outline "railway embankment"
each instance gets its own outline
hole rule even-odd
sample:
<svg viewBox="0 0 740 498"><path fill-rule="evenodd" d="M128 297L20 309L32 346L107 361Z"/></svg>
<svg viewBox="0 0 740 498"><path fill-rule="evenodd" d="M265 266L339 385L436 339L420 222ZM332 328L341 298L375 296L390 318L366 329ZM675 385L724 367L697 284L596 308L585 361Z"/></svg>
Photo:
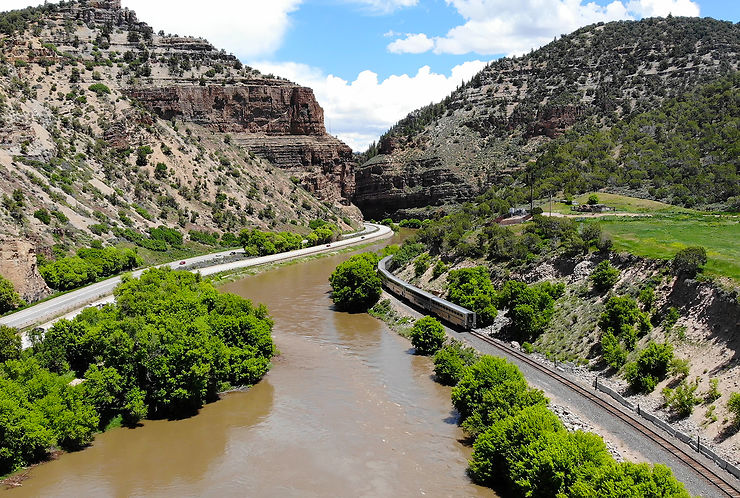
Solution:
<svg viewBox="0 0 740 498"><path fill-rule="evenodd" d="M448 329L450 336L461 338L475 346L481 352L488 352L505 357L519 366L531 382L544 390L553 399L555 411L573 429L590 429L604 436L613 453L624 454L628 460L644 460L663 463L674 469L678 477L685 482L691 492L709 496L734 496L738 491L740 484L733 476L738 474L736 467L712 450L707 443L682 433L644 409L639 409L614 390L604 385L591 382L595 377L595 373L573 365L550 361L542 354L525 355L518 345L492 339L487 331L477 331L471 335ZM397 328L404 330L409 327L408 315L418 313L419 303L415 303L417 311L396 300L393 306L385 306L384 318ZM608 393L611 399L603 394Z"/></svg>

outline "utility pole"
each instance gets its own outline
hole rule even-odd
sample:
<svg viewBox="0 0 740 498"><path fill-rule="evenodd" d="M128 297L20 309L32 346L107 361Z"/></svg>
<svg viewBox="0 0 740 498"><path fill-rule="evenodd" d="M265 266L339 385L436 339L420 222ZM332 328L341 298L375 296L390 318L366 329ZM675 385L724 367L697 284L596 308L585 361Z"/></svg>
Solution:
<svg viewBox="0 0 740 498"><path fill-rule="evenodd" d="M553 200L552 199L552 190L550 193L550 217L552 217Z"/></svg>

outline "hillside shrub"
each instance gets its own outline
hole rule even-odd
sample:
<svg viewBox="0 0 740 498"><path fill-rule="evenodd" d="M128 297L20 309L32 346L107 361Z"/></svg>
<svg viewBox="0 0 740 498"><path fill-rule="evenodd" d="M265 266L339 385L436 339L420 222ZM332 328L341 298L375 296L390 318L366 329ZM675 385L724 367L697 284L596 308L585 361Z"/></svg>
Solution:
<svg viewBox="0 0 740 498"><path fill-rule="evenodd" d="M733 422L735 426L740 426L740 392L733 392L730 396L727 402L727 408L730 413L733 417Z"/></svg>
<svg viewBox="0 0 740 498"><path fill-rule="evenodd" d="M419 277L425 273L428 269L430 264L430 257L428 253L424 253L415 259L414 266L415 276Z"/></svg>
<svg viewBox="0 0 740 498"><path fill-rule="evenodd" d="M0 363L13 359L18 359L21 354L21 338L16 329L4 325L0 325Z"/></svg>
<svg viewBox="0 0 740 498"><path fill-rule="evenodd" d="M662 393L664 400L664 404L671 410L676 413L681 417L688 417L693 412L694 406L701 403L702 399L695 394L698 387L698 379L694 382L688 382L684 379L674 390L667 387L663 389Z"/></svg>
<svg viewBox="0 0 740 498"><path fill-rule="evenodd" d="M673 359L673 348L669 343L659 344L651 341L645 349L641 351L636 361L627 364L625 368L625 377L632 388L639 392L643 392L647 393L652 392L660 381L666 378L670 364Z"/></svg>
<svg viewBox="0 0 740 498"><path fill-rule="evenodd" d="M600 293L604 293L613 287L618 280L620 273L618 269L612 266L609 260L604 260L597 265L589 278L592 282L594 290Z"/></svg>
<svg viewBox="0 0 740 498"><path fill-rule="evenodd" d="M705 248L701 246L692 246L680 250L674 257L672 261L672 266L675 273L680 276L691 278L701 271L703 266L707 263L707 253Z"/></svg>
<svg viewBox="0 0 740 498"><path fill-rule="evenodd" d="M102 83L95 83L89 86L89 90L99 96L100 96L112 93L111 92L110 88L106 85Z"/></svg>
<svg viewBox="0 0 740 498"><path fill-rule="evenodd" d="M378 301L382 292L382 282L377 273L378 257L371 253L365 253L353 256L336 268L329 278L332 289L332 299L339 309L347 311L366 311Z"/></svg>
<svg viewBox="0 0 740 498"><path fill-rule="evenodd" d="M443 346L446 336L444 328L438 319L430 316L426 316L416 321L410 332L411 345L415 348L416 354L425 355L433 355Z"/></svg>
<svg viewBox="0 0 740 498"><path fill-rule="evenodd" d="M437 260L437 261L434 266L432 272L432 279L436 279L448 271L449 267L441 260Z"/></svg>
<svg viewBox="0 0 740 498"><path fill-rule="evenodd" d="M508 309L507 315L511 320L505 331L520 341L526 341L534 339L542 333L550 322L554 312L554 299L563 294L565 284L552 284L548 282L531 285L516 281L508 281L504 285L498 295L497 300L498 307Z"/></svg>

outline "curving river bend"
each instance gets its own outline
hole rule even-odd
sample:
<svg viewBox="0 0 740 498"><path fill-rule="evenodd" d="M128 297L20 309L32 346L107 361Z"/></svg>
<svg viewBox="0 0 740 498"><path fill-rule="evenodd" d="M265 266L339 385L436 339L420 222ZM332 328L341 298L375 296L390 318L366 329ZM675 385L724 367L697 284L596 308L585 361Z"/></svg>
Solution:
<svg viewBox="0 0 740 498"><path fill-rule="evenodd" d="M334 312L329 297L328 274L350 255L337 255L269 270L220 287L267 305L275 322L274 339L281 352L269 374L249 391L225 394L220 401L205 406L196 417L175 421L147 421L137 429L117 429L98 436L92 447L33 468L23 486L9 492L8 496L333 496L494 496L490 490L473 485L464 473L471 450L459 442L464 436L452 415L448 389L433 382L431 360L410 355L408 342L368 315Z"/></svg>

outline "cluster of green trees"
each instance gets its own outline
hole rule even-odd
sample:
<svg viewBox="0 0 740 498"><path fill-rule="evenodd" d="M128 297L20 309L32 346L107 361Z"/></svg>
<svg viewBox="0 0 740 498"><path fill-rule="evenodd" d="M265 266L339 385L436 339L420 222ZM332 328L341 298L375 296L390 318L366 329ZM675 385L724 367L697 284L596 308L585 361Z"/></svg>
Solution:
<svg viewBox="0 0 740 498"><path fill-rule="evenodd" d="M329 279L332 289L332 300L339 309L352 312L366 311L378 301L382 292L382 282L377 271L378 258L375 254L368 252L353 256L336 267Z"/></svg>
<svg viewBox="0 0 740 498"><path fill-rule="evenodd" d="M256 229L244 229L239 235L239 242L248 256L263 256L304 248L304 236L293 232L267 232ZM311 224L312 232L305 236L306 246L314 246L330 242L338 237L340 230L336 225L319 220L313 220Z"/></svg>
<svg viewBox="0 0 740 498"><path fill-rule="evenodd" d="M736 209L740 203L740 180L738 176L737 131L740 125L740 108L736 97L740 80L740 75L736 72L730 76L710 84L680 98L668 100L654 110L628 117L609 130L596 126L585 132L581 129L575 129L551 145L538 159L540 190L560 190L573 194L617 186L639 192L652 198L690 207L700 204L727 203L728 209Z"/></svg>
<svg viewBox="0 0 740 498"><path fill-rule="evenodd" d="M200 231L196 230L189 230L189 238L191 241L206 245L215 246L220 245L224 247L234 247L240 244L239 239L235 234L228 232L223 233L220 237L217 232Z"/></svg>
<svg viewBox="0 0 740 498"><path fill-rule="evenodd" d="M529 341L540 335L549 323L554 313L554 301L564 294L565 285L546 282L530 285L518 281L508 280L498 292L491 282L489 270L484 266L451 270L448 275L448 300L476 312L479 326L485 326L491 324L497 315L497 309L508 308L508 317L512 319L503 332L520 341Z"/></svg>
<svg viewBox="0 0 740 498"><path fill-rule="evenodd" d="M651 328L650 318L648 313L640 310L635 300L626 296L611 296L605 304L605 308L598 321L599 326L602 331L601 344L604 360L612 367L618 370L625 364L629 352L634 350L639 338L647 334Z"/></svg>
<svg viewBox="0 0 740 498"><path fill-rule="evenodd" d="M195 274L152 268L139 279L126 279L115 291L116 303L101 308L88 308L72 320L60 320L44 335L32 334L32 348L23 352L14 329L0 329L0 440L0 475L45 458L52 448L77 449L89 443L96 432L115 420L131 425L145 417L177 417L191 414L205 403L216 399L218 393L232 386L254 384L268 371L275 349L271 336L272 322L265 307L231 294L221 294ZM85 381L73 387L69 382L76 377Z"/></svg>
<svg viewBox="0 0 740 498"><path fill-rule="evenodd" d="M128 248L120 249L114 247L98 248L80 248L74 256L65 257L49 262L40 261L39 271L46 282L51 288L64 291L77 288L96 281L97 279L115 275L121 272L130 270L140 265L143 261L133 250Z"/></svg>
<svg viewBox="0 0 740 498"><path fill-rule="evenodd" d="M58 7L54 4L44 4L46 5L35 7L29 7L19 10L14 10L6 12L0 12L0 33L11 36L17 33L24 33L29 23L37 21L43 14L54 12Z"/></svg>
<svg viewBox="0 0 740 498"><path fill-rule="evenodd" d="M456 383L451 395L452 401L460 416L459 421L467 432L475 438L469 472L475 482L514 496L562 496L587 497L663 496L686 497L690 496L668 468L661 465L635 464L630 462L618 463L612 458L603 441L598 435L581 431L568 431L556 415L547 408L548 401L541 391L530 388L518 367L503 359L489 356L478 358L458 345L450 345L438 352L435 358L435 370L453 364L466 366L452 369L452 375L444 378Z"/></svg>
<svg viewBox="0 0 740 498"><path fill-rule="evenodd" d="M155 228L148 228L148 236L130 228L121 228L115 227L112 229L114 234L118 237L124 238L140 247L151 250L161 252L167 251L170 247L181 248L183 243L183 235L179 230L161 225Z"/></svg>

